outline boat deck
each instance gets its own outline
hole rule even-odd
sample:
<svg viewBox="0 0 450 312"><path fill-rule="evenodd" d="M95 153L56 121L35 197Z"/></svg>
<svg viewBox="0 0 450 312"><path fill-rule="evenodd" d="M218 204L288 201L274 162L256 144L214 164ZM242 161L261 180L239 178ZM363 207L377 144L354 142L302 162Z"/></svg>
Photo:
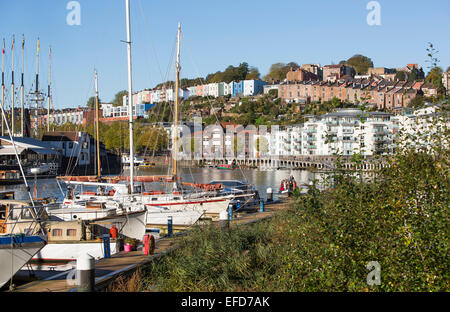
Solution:
<svg viewBox="0 0 450 312"><path fill-rule="evenodd" d="M141 250L129 252L121 252L109 258L96 261L95 266L96 284L95 286L96 290L102 290L117 277L123 274L128 274L143 265L179 247L178 243L180 235L175 235L171 237L167 237L156 240L156 244L154 254L146 257ZM68 270L54 275L42 280L37 280L17 287L16 292L71 292L76 291L75 270ZM229 223L231 227L259 221L270 217L278 211L289 207L289 201L283 201L283 202L265 203L264 212L245 213L240 213L233 215L234 219ZM219 226L220 222L214 222ZM228 223L228 221L223 221L222 222Z"/></svg>

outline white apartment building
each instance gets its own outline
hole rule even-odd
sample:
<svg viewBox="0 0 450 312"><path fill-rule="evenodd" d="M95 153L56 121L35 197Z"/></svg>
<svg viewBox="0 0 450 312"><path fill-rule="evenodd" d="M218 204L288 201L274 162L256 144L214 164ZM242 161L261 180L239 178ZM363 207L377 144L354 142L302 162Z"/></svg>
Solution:
<svg viewBox="0 0 450 312"><path fill-rule="evenodd" d="M225 97L227 95L232 95L233 93L233 86L234 82L229 82L231 83L224 83L224 93Z"/></svg>
<svg viewBox="0 0 450 312"><path fill-rule="evenodd" d="M432 105L412 112L405 112L402 114L395 116L394 124L394 128L397 133L396 140L398 147L413 147L417 148L428 147L439 144L444 147L448 148L450 146L449 137L444 135L445 131L445 127L448 129L450 125L449 120L445 115L443 116L440 111L440 107L436 105Z"/></svg>
<svg viewBox="0 0 450 312"><path fill-rule="evenodd" d="M173 89L167 89L166 92L166 101L174 101L175 97L174 92L176 91ZM180 88L179 91L179 99L186 99L189 97L189 93L188 90L184 90Z"/></svg>
<svg viewBox="0 0 450 312"><path fill-rule="evenodd" d="M50 123L53 124L62 125L66 123L70 123L78 125L82 125L83 121L84 111L80 110L79 111L75 111L63 112L51 114L49 116Z"/></svg>
<svg viewBox="0 0 450 312"><path fill-rule="evenodd" d="M379 112L363 112L357 109L343 109L336 112L317 116L310 116L303 126L302 145L302 155L352 155L357 152L367 156L392 152L393 146L393 117L391 114Z"/></svg>

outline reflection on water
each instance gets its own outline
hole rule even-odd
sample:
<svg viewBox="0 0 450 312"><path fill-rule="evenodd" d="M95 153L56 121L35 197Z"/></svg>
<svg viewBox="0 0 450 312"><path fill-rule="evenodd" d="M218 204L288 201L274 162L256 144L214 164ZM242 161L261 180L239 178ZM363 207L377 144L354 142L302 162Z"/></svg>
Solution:
<svg viewBox="0 0 450 312"><path fill-rule="evenodd" d="M288 170L290 169L270 170L242 169L238 168L233 170L222 170L215 168L185 168L179 168L183 181L188 182L203 183L207 183L213 180L244 180L254 185L264 198L268 187L272 188L274 193L278 192L281 180L285 179L292 175L296 180L298 185L307 184L314 179L322 181L323 179L321 174L303 170ZM56 179L38 179L36 185L37 197L55 197L59 200L63 200L63 195L57 184ZM9 190L16 190L16 199L29 199L26 191L25 184L18 185L0 186L0 191ZM137 169L136 175L167 175L167 168L148 168L146 169ZM35 186L35 181L31 179L28 183L32 194L34 194ZM156 183L146 183L146 189L157 187ZM64 192L66 191L64 185L65 184L61 184ZM128 174L127 169L124 174Z"/></svg>

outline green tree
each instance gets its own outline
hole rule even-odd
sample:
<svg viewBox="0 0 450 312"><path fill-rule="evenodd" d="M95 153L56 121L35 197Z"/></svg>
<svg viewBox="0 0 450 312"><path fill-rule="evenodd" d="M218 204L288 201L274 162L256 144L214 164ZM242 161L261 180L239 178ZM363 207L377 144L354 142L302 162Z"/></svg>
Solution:
<svg viewBox="0 0 450 312"><path fill-rule="evenodd" d="M91 97L90 97L87 103L87 107L91 109L95 109L96 100L95 96ZM99 106L100 108L101 99L100 101L100 97L98 100Z"/></svg>
<svg viewBox="0 0 450 312"><path fill-rule="evenodd" d="M248 72L245 78L247 80L256 80L260 79L260 75L259 70L255 67L250 67Z"/></svg>
<svg viewBox="0 0 450 312"><path fill-rule="evenodd" d="M430 70L425 79L427 81L425 82L431 83L434 85L439 86L441 83L442 85L442 78L443 72L442 68L438 67L435 67Z"/></svg>
<svg viewBox="0 0 450 312"><path fill-rule="evenodd" d="M278 63L272 64L269 70L269 72L264 78L265 81L275 80L279 80L280 81L284 80L291 67L295 70L300 67L297 63L293 62L291 62L287 64L283 63Z"/></svg>
<svg viewBox="0 0 450 312"><path fill-rule="evenodd" d="M396 80L402 81L406 81L406 77L407 77L405 72L403 71L397 71L397 72L394 78Z"/></svg>
<svg viewBox="0 0 450 312"><path fill-rule="evenodd" d="M115 94L115 96L112 102L113 106L122 106L124 104L123 101L123 96L128 96L128 91L124 90L122 90Z"/></svg>
<svg viewBox="0 0 450 312"><path fill-rule="evenodd" d="M372 61L369 57L364 56L360 54L356 54L347 60L346 65L353 67L357 73L358 74L367 74L369 68L374 66L373 62Z"/></svg>

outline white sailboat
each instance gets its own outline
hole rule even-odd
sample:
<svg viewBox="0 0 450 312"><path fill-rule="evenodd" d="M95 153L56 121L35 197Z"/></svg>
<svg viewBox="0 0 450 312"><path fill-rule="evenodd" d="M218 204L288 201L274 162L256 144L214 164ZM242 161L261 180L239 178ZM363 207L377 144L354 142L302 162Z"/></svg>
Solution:
<svg viewBox="0 0 450 312"><path fill-rule="evenodd" d="M25 175L17 151L13 136L7 121L3 106L1 106L1 113L2 123L5 122L20 170L22 176L30 199L30 206L25 209L22 207L15 209L7 205L0 205L0 287L4 286L8 281L11 281L11 287L13 277L26 263L46 245L47 241L45 234L41 226ZM10 193L5 196L0 196L0 198L13 198ZM30 219L23 224L22 218ZM10 218L15 214L17 218Z"/></svg>
<svg viewBox="0 0 450 312"><path fill-rule="evenodd" d="M130 11L129 0L126 0L127 36L128 74L128 101L130 133L130 155L128 159L130 164L130 175L127 179L129 184L118 183L113 179L117 183L110 184L104 184L97 182L86 182L78 177L72 177L76 182L70 183L86 186L95 186L98 190L88 193L82 192L70 198L65 198L64 203L72 207L84 202L90 201L101 202L109 206L119 203L128 210L133 210L143 204L148 210L147 219L148 225L167 225L168 217L172 217L173 225L191 225L198 221L202 216L209 216L216 219L224 215L228 208L232 195L219 196L217 190L219 185L207 192L192 192L188 193L183 190L177 170L177 152L174 148L173 167L172 176L154 177L134 177L134 171L133 128L133 108L131 56L131 44ZM181 27L179 23L177 38L177 51L175 97L174 130L174 138L176 147L178 120L180 60L180 47ZM135 185L141 182L158 182L173 183L173 190L167 193L156 191L144 192L144 185ZM112 191L105 192L101 187L110 187Z"/></svg>

